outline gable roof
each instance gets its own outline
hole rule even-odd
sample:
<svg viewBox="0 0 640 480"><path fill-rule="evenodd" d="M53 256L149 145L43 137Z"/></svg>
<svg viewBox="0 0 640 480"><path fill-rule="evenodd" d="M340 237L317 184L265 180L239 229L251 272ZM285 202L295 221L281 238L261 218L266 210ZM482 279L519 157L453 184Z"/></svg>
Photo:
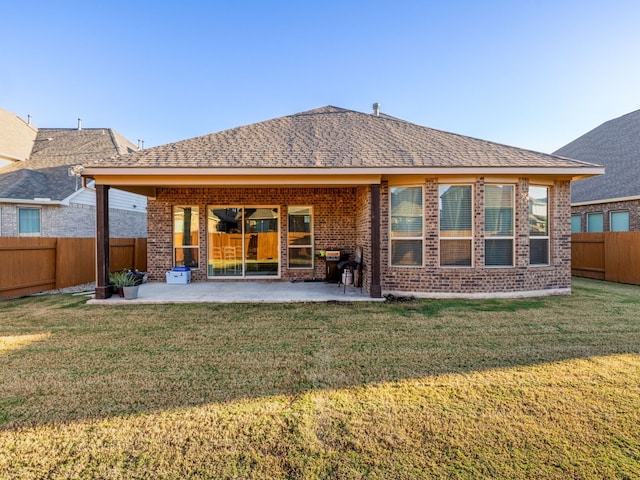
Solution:
<svg viewBox="0 0 640 480"><path fill-rule="evenodd" d="M94 159L133 152L136 148L133 144L111 129L60 129L42 128L37 131L30 154L26 160L15 162L0 169L0 199L32 200L40 198L61 201L76 191L78 187L77 179L68 174L69 167L86 163Z"/></svg>
<svg viewBox="0 0 640 480"><path fill-rule="evenodd" d="M162 169L169 168L290 169L345 169L424 168L441 167L445 168L494 167L576 168L595 167L588 163L518 148L424 127L386 115L367 114L331 106L316 109L144 150L91 163L88 168L145 168Z"/></svg>
<svg viewBox="0 0 640 480"><path fill-rule="evenodd" d="M553 153L603 165L607 172L603 175L582 180L572 185L572 203L576 203L636 196L640 196L640 109L630 113L606 122L554 152Z"/></svg>
<svg viewBox="0 0 640 480"><path fill-rule="evenodd" d="M28 124L16 115L0 108L0 132L3 132L0 136L0 160L17 161L22 161L29 157L31 151L37 134L37 129L32 125Z"/></svg>

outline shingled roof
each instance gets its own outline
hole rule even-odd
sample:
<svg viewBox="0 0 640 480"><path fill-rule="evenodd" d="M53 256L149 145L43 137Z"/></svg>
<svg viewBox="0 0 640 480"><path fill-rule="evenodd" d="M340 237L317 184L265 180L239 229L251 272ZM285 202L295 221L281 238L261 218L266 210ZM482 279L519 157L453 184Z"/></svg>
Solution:
<svg viewBox="0 0 640 480"><path fill-rule="evenodd" d="M583 162L508 146L424 127L386 115L367 114L331 106L316 109L140 151L91 163L88 167L105 168L113 167L132 168L325 168L391 168L440 167L454 168L483 167L557 167L575 168L594 166Z"/></svg>
<svg viewBox="0 0 640 480"><path fill-rule="evenodd" d="M26 159L30 155L37 132L37 130L34 126L29 124L13 113L0 109L0 161L21 161Z"/></svg>
<svg viewBox="0 0 640 480"><path fill-rule="evenodd" d="M635 196L640 196L640 110L638 110L606 122L559 149L554 153L560 155L600 164L605 166L606 173L600 176L588 178L575 182L572 186L572 203L576 203Z"/></svg>
<svg viewBox="0 0 640 480"><path fill-rule="evenodd" d="M136 147L112 129L62 129L40 128L37 133L30 155L26 160L15 162L0 169L0 198L30 200L38 198L46 198L56 201L63 200L76 191L77 187L76 178L68 176L69 166L81 165L96 159L133 152Z"/></svg>

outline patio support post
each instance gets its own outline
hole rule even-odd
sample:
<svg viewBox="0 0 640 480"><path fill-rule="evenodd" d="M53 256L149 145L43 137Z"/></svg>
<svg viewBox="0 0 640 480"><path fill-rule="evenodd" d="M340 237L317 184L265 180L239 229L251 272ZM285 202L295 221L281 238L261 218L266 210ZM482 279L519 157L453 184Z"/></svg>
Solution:
<svg viewBox="0 0 640 480"><path fill-rule="evenodd" d="M380 280L380 214L381 210L380 205L380 185L374 183L371 187L371 279L370 294L371 298L381 298L382 294Z"/></svg>
<svg viewBox="0 0 640 480"><path fill-rule="evenodd" d="M109 185L96 185L96 256L97 257L95 299L105 299L111 297L111 292L109 278L110 269L109 218Z"/></svg>

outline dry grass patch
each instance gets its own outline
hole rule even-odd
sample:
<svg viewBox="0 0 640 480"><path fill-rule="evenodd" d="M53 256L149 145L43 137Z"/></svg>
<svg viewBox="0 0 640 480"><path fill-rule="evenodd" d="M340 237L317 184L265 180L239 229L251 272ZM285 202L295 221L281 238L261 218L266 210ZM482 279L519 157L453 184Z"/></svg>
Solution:
<svg viewBox="0 0 640 480"><path fill-rule="evenodd" d="M571 297L500 301L417 301L399 304L329 305L207 305L88 307L76 297L56 295L0 303L0 337L22 346L9 350L0 346L0 478L589 478L640 478L640 288L578 279Z"/></svg>

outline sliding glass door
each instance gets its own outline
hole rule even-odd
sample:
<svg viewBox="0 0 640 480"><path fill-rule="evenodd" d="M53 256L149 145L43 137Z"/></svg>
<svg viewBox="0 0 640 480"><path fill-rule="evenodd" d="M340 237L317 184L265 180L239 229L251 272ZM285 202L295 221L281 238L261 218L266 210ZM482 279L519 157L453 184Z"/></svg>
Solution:
<svg viewBox="0 0 640 480"><path fill-rule="evenodd" d="M211 206L207 208L208 250L208 277L212 278L223 277L278 276L279 272L279 212L277 207L247 207Z"/></svg>

